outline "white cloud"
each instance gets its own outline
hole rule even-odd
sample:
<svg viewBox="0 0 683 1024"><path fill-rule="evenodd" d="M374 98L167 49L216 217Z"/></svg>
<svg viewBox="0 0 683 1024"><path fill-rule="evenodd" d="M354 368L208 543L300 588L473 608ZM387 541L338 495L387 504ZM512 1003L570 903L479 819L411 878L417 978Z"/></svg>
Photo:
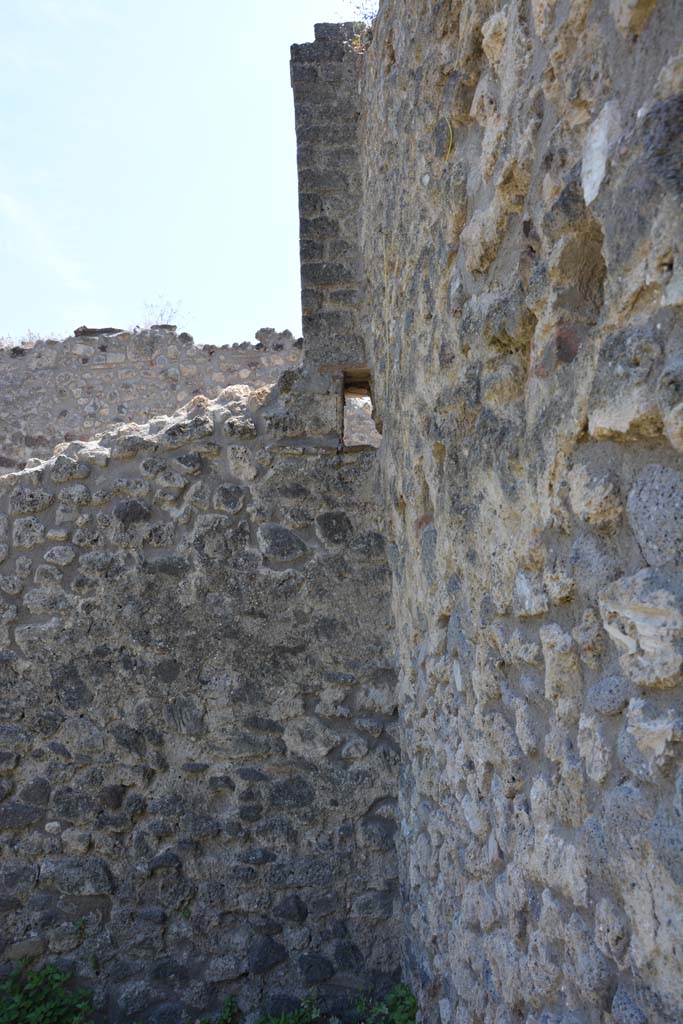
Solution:
<svg viewBox="0 0 683 1024"><path fill-rule="evenodd" d="M87 291L90 287L81 265L63 252L54 238L29 207L9 194L0 192L0 213L19 230L36 261L47 267L64 286L73 291Z"/></svg>

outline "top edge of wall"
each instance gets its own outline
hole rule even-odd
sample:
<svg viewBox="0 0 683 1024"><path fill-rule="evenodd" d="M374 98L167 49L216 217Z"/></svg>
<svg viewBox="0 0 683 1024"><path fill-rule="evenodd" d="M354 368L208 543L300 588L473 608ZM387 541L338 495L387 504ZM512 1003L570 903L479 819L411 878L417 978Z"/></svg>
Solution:
<svg viewBox="0 0 683 1024"><path fill-rule="evenodd" d="M39 354L41 350L95 349L103 352L120 350L129 346L160 349L172 346L197 353L210 354L216 352L247 353L298 348L301 344L301 339L296 339L290 331L279 332L272 328L263 328L256 332L254 341L235 342L223 345L210 343L196 343L192 335L186 332L177 333L176 328L170 325L161 325L149 328L129 330L106 328L76 329L74 333L64 338L42 338L13 345L0 346L0 359L18 359Z"/></svg>

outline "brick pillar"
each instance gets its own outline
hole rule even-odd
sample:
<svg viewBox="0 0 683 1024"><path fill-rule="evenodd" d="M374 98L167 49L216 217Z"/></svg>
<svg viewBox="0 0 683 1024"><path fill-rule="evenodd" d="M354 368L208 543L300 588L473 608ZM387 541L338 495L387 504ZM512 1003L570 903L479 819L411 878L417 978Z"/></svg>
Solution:
<svg viewBox="0 0 683 1024"><path fill-rule="evenodd" d="M348 371L365 365L364 343L360 329L360 292L362 277L359 240L361 185L357 138L360 105L359 84L363 55L352 45L357 29L353 23L315 25L315 42L291 46L291 77L294 97L298 155L302 300L305 359L309 367L326 371Z"/></svg>

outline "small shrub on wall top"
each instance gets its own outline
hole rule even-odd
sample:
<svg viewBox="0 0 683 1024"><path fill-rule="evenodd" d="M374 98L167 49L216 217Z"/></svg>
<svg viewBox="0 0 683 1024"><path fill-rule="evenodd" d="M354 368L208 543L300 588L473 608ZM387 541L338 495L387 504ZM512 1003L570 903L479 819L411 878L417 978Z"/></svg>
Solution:
<svg viewBox="0 0 683 1024"><path fill-rule="evenodd" d="M358 2L353 5L353 13L358 19L368 24L372 24L377 16L379 4L376 2L370 2L370 0L362 0L362 2Z"/></svg>
<svg viewBox="0 0 683 1024"><path fill-rule="evenodd" d="M379 1L374 3L365 3L361 4L361 13L365 20L372 22L376 18L379 11Z"/></svg>

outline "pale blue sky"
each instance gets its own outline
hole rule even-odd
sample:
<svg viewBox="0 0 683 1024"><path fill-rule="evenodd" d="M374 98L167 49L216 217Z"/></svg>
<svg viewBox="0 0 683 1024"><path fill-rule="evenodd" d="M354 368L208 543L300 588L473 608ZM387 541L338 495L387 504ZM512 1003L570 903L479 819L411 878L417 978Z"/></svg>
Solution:
<svg viewBox="0 0 683 1024"><path fill-rule="evenodd" d="M298 237L294 126L288 64L290 43L313 39L313 23L352 18L351 0L148 0L0 0L0 335L22 336L28 331L62 337L79 325L128 327L143 320L146 304L156 305L161 297L182 309L179 321L199 342L224 343L250 339L261 325L300 332Z"/></svg>

